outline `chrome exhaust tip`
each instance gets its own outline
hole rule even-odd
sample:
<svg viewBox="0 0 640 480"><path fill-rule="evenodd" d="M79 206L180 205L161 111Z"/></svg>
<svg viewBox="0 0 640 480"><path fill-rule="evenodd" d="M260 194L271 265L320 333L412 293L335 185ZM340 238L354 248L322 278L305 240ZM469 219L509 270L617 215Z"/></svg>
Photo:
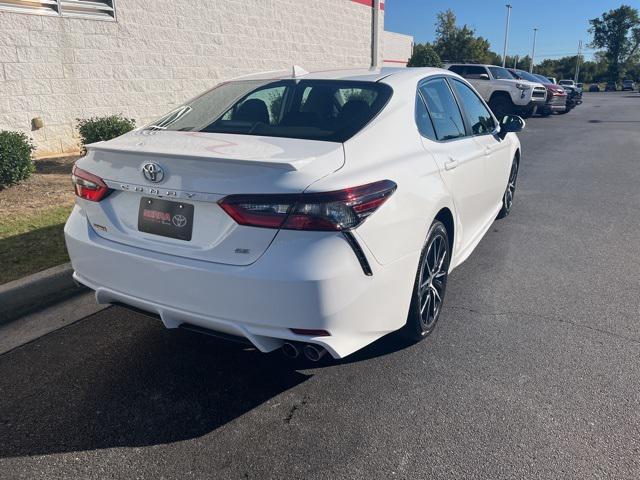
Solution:
<svg viewBox="0 0 640 480"><path fill-rule="evenodd" d="M303 349L304 354L308 360L314 362L318 362L328 351L322 347L312 344L306 344Z"/></svg>
<svg viewBox="0 0 640 480"><path fill-rule="evenodd" d="M300 354L300 350L298 346L292 343L287 342L282 345L281 349L283 353L287 358L294 359L298 358Z"/></svg>

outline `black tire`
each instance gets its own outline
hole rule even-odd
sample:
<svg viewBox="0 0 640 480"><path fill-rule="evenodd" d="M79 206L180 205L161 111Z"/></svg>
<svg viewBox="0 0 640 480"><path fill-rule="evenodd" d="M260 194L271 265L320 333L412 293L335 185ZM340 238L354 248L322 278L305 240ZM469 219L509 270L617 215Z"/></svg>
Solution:
<svg viewBox="0 0 640 480"><path fill-rule="evenodd" d="M521 116L526 119L527 119L533 116L535 109L536 108L531 108L524 111Z"/></svg>
<svg viewBox="0 0 640 480"><path fill-rule="evenodd" d="M490 99L489 106L500 123L504 117L509 114L513 111L513 104L508 96L503 94L497 94Z"/></svg>
<svg viewBox="0 0 640 480"><path fill-rule="evenodd" d="M563 115L568 113L573 109L571 108L566 108L565 110L557 112L559 113L557 114Z"/></svg>
<svg viewBox="0 0 640 480"><path fill-rule="evenodd" d="M541 109L540 115L543 117L548 117L552 114L552 110L548 109L543 109L542 111Z"/></svg>
<svg viewBox="0 0 640 480"><path fill-rule="evenodd" d="M415 342L422 340L434 330L440 315L445 295L451 254L448 233L445 226L442 222L435 220L430 227L420 258L413 289L410 309L405 327L401 331L402 335L408 340Z"/></svg>
<svg viewBox="0 0 640 480"><path fill-rule="evenodd" d="M510 172L507 186L503 195L502 203L502 207L496 218L500 219L504 218L509 215L512 207L516 189L517 185L517 179L519 168L519 163L517 157L513 160Z"/></svg>

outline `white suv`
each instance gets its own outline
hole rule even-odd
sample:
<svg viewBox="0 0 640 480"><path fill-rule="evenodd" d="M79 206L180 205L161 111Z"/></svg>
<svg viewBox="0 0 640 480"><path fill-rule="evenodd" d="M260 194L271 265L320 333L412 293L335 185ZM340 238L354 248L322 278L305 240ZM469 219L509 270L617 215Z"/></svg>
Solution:
<svg viewBox="0 0 640 480"><path fill-rule="evenodd" d="M577 90L581 95L582 92L582 88L580 84L576 84L574 80L564 79L563 79L559 81L559 85L563 87L570 87Z"/></svg>
<svg viewBox="0 0 640 480"><path fill-rule="evenodd" d="M513 113L527 117L531 115L537 107L544 107L546 100L546 88L541 84L515 79L507 69L491 65L467 64L449 64L446 68L460 75L471 83L489 105L498 119L502 119L505 115Z"/></svg>

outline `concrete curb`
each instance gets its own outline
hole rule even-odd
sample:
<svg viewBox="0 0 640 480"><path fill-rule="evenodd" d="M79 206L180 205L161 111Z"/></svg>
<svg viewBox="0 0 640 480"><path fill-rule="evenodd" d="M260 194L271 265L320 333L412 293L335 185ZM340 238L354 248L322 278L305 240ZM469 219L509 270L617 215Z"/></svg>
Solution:
<svg viewBox="0 0 640 480"><path fill-rule="evenodd" d="M70 263L59 265L21 279L10 282L0 286L0 325L8 323L29 313L70 297L86 290L86 287L77 285L72 278L73 270Z"/></svg>

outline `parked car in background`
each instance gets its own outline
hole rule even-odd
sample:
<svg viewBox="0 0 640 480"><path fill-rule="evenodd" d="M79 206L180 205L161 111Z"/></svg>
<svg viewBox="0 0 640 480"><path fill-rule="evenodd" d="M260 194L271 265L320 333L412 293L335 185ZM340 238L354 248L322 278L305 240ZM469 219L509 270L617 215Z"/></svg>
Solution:
<svg viewBox="0 0 640 480"><path fill-rule="evenodd" d="M525 71L516 69L508 69L513 76L521 80L526 80L531 82L540 83L546 88L547 92L546 101L544 105L538 106L537 107L535 112L543 116L548 116L555 112L560 114L566 110L567 94L563 87L554 84L548 79L544 77L535 75Z"/></svg>
<svg viewBox="0 0 640 480"><path fill-rule="evenodd" d="M563 87L567 93L567 111L559 113L567 113L577 106L582 104L583 102L582 98L583 96L582 92L575 87L567 86Z"/></svg>
<svg viewBox="0 0 640 480"><path fill-rule="evenodd" d="M589 86L589 92L599 92L601 91L599 85L595 83Z"/></svg>
<svg viewBox="0 0 640 480"><path fill-rule="evenodd" d="M251 343L263 353L280 349L289 356L318 360L327 352L336 359L347 356L396 329L415 342L432 333L443 307L449 273L467 259L496 219L511 211L521 157L517 132L525 126L521 117L507 116L500 124L471 85L453 72L429 68L305 72L294 68L293 73L273 73L225 82L182 105L155 122L109 141L91 144L72 170L77 203L64 229L75 280L96 291L97 302L131 307L159 317L168 329L178 327Z"/></svg>
<svg viewBox="0 0 640 480"><path fill-rule="evenodd" d="M627 79L623 81L622 86L622 91L634 91L636 88L636 84L633 80Z"/></svg>
<svg viewBox="0 0 640 480"><path fill-rule="evenodd" d="M606 84L605 88L605 92L616 91L618 90L618 86L616 82L614 81L608 81Z"/></svg>
<svg viewBox="0 0 640 480"><path fill-rule="evenodd" d="M558 82L558 84L564 87L568 87L574 89L581 94L583 93L582 88L582 83L577 83L573 80L567 79L563 79Z"/></svg>
<svg viewBox="0 0 640 480"><path fill-rule="evenodd" d="M578 105L582 103L582 92L578 91L577 87L566 86L562 86L563 89L567 95L566 100L566 109L562 111L556 112L560 114L565 114L569 112ZM550 81L548 78L541 75L536 74L535 76L540 79L543 83L545 80Z"/></svg>
<svg viewBox="0 0 640 480"><path fill-rule="evenodd" d="M489 105L498 120L509 114L518 114L526 117L532 115L536 108L546 103L547 89L540 83L517 79L505 68L492 65L468 64L450 64L445 67L458 74L471 83Z"/></svg>

